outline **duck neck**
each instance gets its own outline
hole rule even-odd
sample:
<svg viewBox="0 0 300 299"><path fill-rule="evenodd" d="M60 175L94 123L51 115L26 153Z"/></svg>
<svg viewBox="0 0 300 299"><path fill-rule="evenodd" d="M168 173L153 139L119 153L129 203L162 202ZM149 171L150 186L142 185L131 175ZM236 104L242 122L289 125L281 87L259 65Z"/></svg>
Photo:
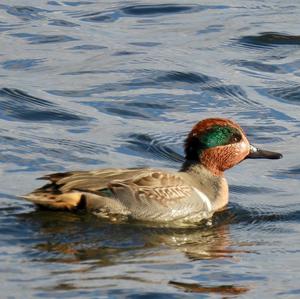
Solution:
<svg viewBox="0 0 300 299"><path fill-rule="evenodd" d="M180 171L186 173L193 178L194 186L195 187L202 191L207 195L211 202L214 211L222 209L228 202L228 185L223 173L224 172L220 172L216 173L202 164L197 161L192 161L187 160L183 164Z"/></svg>
<svg viewBox="0 0 300 299"><path fill-rule="evenodd" d="M208 166L198 161L192 160L185 160L181 167L180 171L187 172L194 171L192 172L198 171L202 172L203 171L207 172L211 175L217 177L224 177L224 172L219 170L220 169L216 169L216 167L210 167L210 165Z"/></svg>

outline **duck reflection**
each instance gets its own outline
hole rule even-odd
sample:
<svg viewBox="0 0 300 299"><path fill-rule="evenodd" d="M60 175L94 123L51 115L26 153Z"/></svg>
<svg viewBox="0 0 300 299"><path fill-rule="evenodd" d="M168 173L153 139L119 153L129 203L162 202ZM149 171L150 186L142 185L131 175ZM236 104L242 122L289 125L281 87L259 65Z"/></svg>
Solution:
<svg viewBox="0 0 300 299"><path fill-rule="evenodd" d="M19 215L19 220L27 225L37 233L33 248L35 253L31 260L51 263L80 264L80 267L62 270L64 273L85 272L93 272L102 267L117 266L126 263L133 264L141 262L147 264L152 263L158 265L171 252L179 252L191 261L222 259L233 259L236 254L241 252L234 249L230 236L230 228L231 216L229 212L217 213L210 223L204 223L196 227L182 228L178 227L154 226L138 223L116 223L106 222L90 215L65 213L52 213L48 211L39 210L27 214ZM202 293L239 294L246 292L248 288L243 286L229 285L219 285L209 286L196 283L189 283L173 280L168 283L173 287L188 292ZM132 279L139 283L142 278L136 275L127 278L125 274L117 277L125 280ZM64 274L60 271L55 271L55 275ZM162 260L157 259L161 254Z"/></svg>
<svg viewBox="0 0 300 299"><path fill-rule="evenodd" d="M186 283L182 282L170 281L169 284L173 286L186 292L199 293L215 293L225 295L237 295L245 293L250 290L249 289L249 288L241 286L229 285L227 285L205 286L197 283Z"/></svg>
<svg viewBox="0 0 300 299"><path fill-rule="evenodd" d="M113 256L119 253L137 249L144 249L165 246L182 252L191 260L225 258L232 258L237 251L232 248L229 231L231 217L230 212L217 213L213 218L211 223L204 223L198 226L181 228L182 227L158 226L153 226L148 223L113 223L101 220L93 216L84 214L74 214L61 212L53 213L47 211L39 210L30 213L19 215L19 219L26 220L26 223L35 226L32 229L39 232L38 242L34 246L38 251L51 253L50 258L59 261L70 261L95 260L99 259L107 261L104 264L110 264L115 262Z"/></svg>

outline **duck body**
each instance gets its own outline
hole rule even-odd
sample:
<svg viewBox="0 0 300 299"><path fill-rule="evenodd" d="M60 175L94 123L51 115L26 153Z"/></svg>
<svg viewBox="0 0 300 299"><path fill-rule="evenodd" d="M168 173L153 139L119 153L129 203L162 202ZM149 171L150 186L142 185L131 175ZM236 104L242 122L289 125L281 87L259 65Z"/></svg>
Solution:
<svg viewBox="0 0 300 299"><path fill-rule="evenodd" d="M73 210L84 209L100 217L104 217L113 220L127 218L145 221L194 223L211 217L213 213L225 207L228 202L228 185L223 172L246 158L262 158L279 159L281 154L259 150L250 145L241 128L233 122L226 119L217 118L203 120L195 125L185 141L185 154L186 159L180 171L176 172L147 168L114 169L110 168L90 171L80 171L52 174L41 177L51 182L23 197L39 206L52 209Z"/></svg>
<svg viewBox="0 0 300 299"><path fill-rule="evenodd" d="M225 178L213 175L201 165L193 165L186 171L172 172L149 168L117 169L103 169L91 171L83 171L63 173L49 175L44 177L52 182L27 195L26 198L38 205L52 209L60 209L73 210L84 209L98 216L112 219L125 218L132 218L137 220L167 222L173 221L180 222L197 222L210 217L217 210L225 206L228 200L228 186Z"/></svg>

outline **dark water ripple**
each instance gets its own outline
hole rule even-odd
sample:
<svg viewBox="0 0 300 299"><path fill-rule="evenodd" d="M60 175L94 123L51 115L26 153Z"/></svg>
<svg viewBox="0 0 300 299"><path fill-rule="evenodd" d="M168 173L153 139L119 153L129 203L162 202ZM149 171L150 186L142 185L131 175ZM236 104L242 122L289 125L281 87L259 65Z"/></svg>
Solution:
<svg viewBox="0 0 300 299"><path fill-rule="evenodd" d="M83 50L81 51L90 50L99 50L108 48L104 46L103 46L88 44L84 45L81 45L72 47L71 49L74 50Z"/></svg>
<svg viewBox="0 0 300 299"><path fill-rule="evenodd" d="M188 88L192 90L197 91L215 94L219 94L223 97L235 98L243 103L252 105L255 103L249 100L246 93L240 86L223 84L219 79L215 77L211 77L201 73L181 72L176 71L166 72L161 71L157 76L154 83L167 88L180 88L184 89ZM149 86L150 81L148 84L144 82L143 85Z"/></svg>
<svg viewBox="0 0 300 299"><path fill-rule="evenodd" d="M20 33L15 33L11 35L14 36L27 40L28 42L29 40L29 44L40 44L57 43L61 43L73 41L77 40L79 39L70 36L64 35L46 35L40 34Z"/></svg>
<svg viewBox="0 0 300 299"><path fill-rule="evenodd" d="M271 88L267 91L270 95L278 99L278 100L282 100L292 104L299 105L300 103L300 85L295 82L284 82L286 83L276 84L280 86L279 87Z"/></svg>
<svg viewBox="0 0 300 299"><path fill-rule="evenodd" d="M254 125L250 127L246 126L244 128L245 132L246 132L250 142L257 144L265 144L278 142L283 141L283 137L280 137L291 132L285 127L276 125L274 125L271 120L270 122L269 120L269 124L264 126L258 125ZM264 115L260 116L264 118ZM272 123L272 126L269 125Z"/></svg>
<svg viewBox="0 0 300 299"><path fill-rule="evenodd" d="M284 74L288 72L278 65L272 64L267 64L262 62L256 61L246 60L242 60L236 61L238 60L234 60L225 62L231 65L236 65L245 68L249 70L257 71L259 74L260 72L267 73L272 73Z"/></svg>
<svg viewBox="0 0 300 299"><path fill-rule="evenodd" d="M200 5L189 5L167 4L158 4L154 5L148 4L139 4L137 5L121 7L118 9L109 9L102 11L83 12L81 11L70 12L68 13L74 17L79 18L83 21L88 22L104 23L117 21L119 18L124 17L132 16L133 17L158 17L168 15L186 13L193 13L205 10L212 9L225 9L229 7L227 6ZM77 5L85 4L81 3Z"/></svg>
<svg viewBox="0 0 300 299"><path fill-rule="evenodd" d="M263 229L266 227L270 229L276 229L281 230L284 228L279 228L267 226L269 222L293 222L298 223L300 220L300 208L299 204L290 207L284 206L280 207L276 206L272 206L264 207L263 209L259 208L245 208L237 204L230 204L230 207L228 211L230 220L235 223L247 223L256 224L258 228ZM232 213L232 215L229 214ZM248 228L251 229L251 227Z"/></svg>
<svg viewBox="0 0 300 299"><path fill-rule="evenodd" d="M120 17L121 15L119 11L104 11L106 12L101 11L100 12L96 12L80 14L80 19L81 21L99 23L108 23L117 21Z"/></svg>
<svg viewBox="0 0 300 299"><path fill-rule="evenodd" d="M80 6L84 6L94 4L94 2L92 1L64 1L63 4L66 4L64 5L75 7ZM57 3L56 1L51 1L49 2L53 2Z"/></svg>
<svg viewBox="0 0 300 299"><path fill-rule="evenodd" d="M174 85L174 82L181 82L195 84L199 83L200 84L204 84L217 81L219 80L217 78L213 78L203 74L198 73L184 72L172 71L174 72L168 72L164 74L163 74L156 79L157 82L172 82Z"/></svg>
<svg viewBox="0 0 300 299"><path fill-rule="evenodd" d="M214 82L214 79L207 76L201 74L185 73L180 72L146 71L146 76L143 78L113 84L113 83L102 85L97 86L89 90L72 92L70 89L70 91L62 90L64 91L56 90L48 90L49 93L55 95L61 95L73 97L74 96L84 96L93 94L102 93L109 91L123 91L128 90L128 86L132 89L140 87L148 88L160 86L164 88L173 88L176 86L178 89L178 82L182 82L186 87L186 84L199 84L200 89L204 83ZM71 75L80 75L83 73L79 72L80 73L74 73Z"/></svg>
<svg viewBox="0 0 300 299"><path fill-rule="evenodd" d="M19 27L19 25L17 24L13 24L7 25L7 24L0 21L0 32L3 32L13 30Z"/></svg>
<svg viewBox="0 0 300 299"><path fill-rule="evenodd" d="M199 12L204 10L213 9L219 9L223 10L229 8L229 6L223 5L189 5L163 4L160 4L156 5L138 5L130 6L122 8L122 11L126 14L136 16L158 16L171 14L190 13Z"/></svg>
<svg viewBox="0 0 300 299"><path fill-rule="evenodd" d="M0 91L0 118L10 120L42 121L85 121L89 118L75 114L68 112L49 101L32 96L21 90L17 89L2 88Z"/></svg>
<svg viewBox="0 0 300 299"><path fill-rule="evenodd" d="M281 45L300 45L300 36L298 35L294 35L284 34L273 32L264 32L257 35L249 36L245 36L241 38L240 38L239 42L242 44L257 47L267 47Z"/></svg>
<svg viewBox="0 0 300 299"><path fill-rule="evenodd" d="M135 46L144 47L155 47L161 45L161 43L155 42L130 42L132 43L128 43Z"/></svg>
<svg viewBox="0 0 300 299"><path fill-rule="evenodd" d="M189 89L204 95L204 97L208 97L213 101L211 102L203 101L202 96L192 95L191 98L198 102L199 106L216 105L214 106L227 105L230 103L225 99L229 99L247 107L254 107L259 104L255 101L248 98L247 94L240 86L224 84L219 79L199 73L188 73L173 71L168 72L162 71L151 71L147 70L145 74L144 78L133 79L128 82L108 83L84 90L46 90L49 94L58 96L77 97L85 97L97 94L102 94L106 92L113 91L115 92L128 91L128 88L132 89L149 88L155 88L159 87L171 90L175 88L185 91ZM120 111L119 108L108 108L108 110L114 114L119 114L130 115L142 118L148 118L142 113L130 112L125 109ZM94 70L96 71L83 71L72 73L63 73L66 75L78 76L84 74L94 74L101 73L101 71ZM151 101L161 101L169 96L162 94L158 94L156 99L151 96ZM129 53L119 53L119 55L130 54L132 55L137 53ZM184 104L180 97L178 97L180 104ZM89 103L92 105L98 105L98 103ZM217 98L216 95L220 95L221 98ZM176 109L180 108L177 104ZM145 100L148 97L143 96ZM176 100L176 96L172 98ZM166 105L169 106L168 102Z"/></svg>
<svg viewBox="0 0 300 299"><path fill-rule="evenodd" d="M283 170L276 171L276 175L281 178L287 179L291 179L300 180L300 165L296 165L296 166L291 167L287 169Z"/></svg>
<svg viewBox="0 0 300 299"><path fill-rule="evenodd" d="M95 143L96 142L91 142L80 140L82 141L76 141L69 139L69 140L64 138L64 139L57 138L53 139L45 137L39 136L34 140L44 143L54 144L58 146L61 150L64 149L64 151L69 152L78 152L88 154L99 154L100 152L105 153L106 153L108 149L103 145ZM27 136L31 138L33 137L31 136Z"/></svg>
<svg viewBox="0 0 300 299"><path fill-rule="evenodd" d="M1 64L4 69L13 70L21 69L22 70L27 70L32 68L36 66L41 64L47 60L45 59L19 59L15 60L9 60L1 63Z"/></svg>
<svg viewBox="0 0 300 299"><path fill-rule="evenodd" d="M129 141L128 142L127 148L133 151L132 155L138 155L142 154L143 157L148 156L153 158L157 158L163 160L167 160L178 163L182 163L184 161L184 157L180 155L165 144L161 143L156 139L149 135L139 134L133 134L128 137Z"/></svg>
<svg viewBox="0 0 300 299"><path fill-rule="evenodd" d="M146 104L139 105L138 103L134 103L134 105L129 105L121 99L118 105L109 103L107 102L103 102L93 103L95 102L85 103L85 104L93 107L102 112L106 113L110 115L119 115L123 117L121 118L137 119L141 119L143 120L150 119L154 120L159 118L158 117L162 112L155 110L154 110L150 104L148 108Z"/></svg>
<svg viewBox="0 0 300 299"><path fill-rule="evenodd" d="M175 5L159 4L161 5L141 5L129 6L122 9L123 12L130 15L139 15L137 16L144 15L161 15L178 13L187 11L192 10L193 6Z"/></svg>
<svg viewBox="0 0 300 299"><path fill-rule="evenodd" d="M102 15L102 13L100 13L100 15L89 17L82 18L82 21L91 22L113 22L118 18L115 18L111 15Z"/></svg>
<svg viewBox="0 0 300 299"><path fill-rule="evenodd" d="M76 24L72 22L63 20L61 19L54 19L49 21L49 25L55 26L68 27L77 27L81 25L77 24Z"/></svg>
<svg viewBox="0 0 300 299"><path fill-rule="evenodd" d="M26 133L21 135L23 137L12 137L2 132L1 137L1 142L0 159L1 160L16 166L10 170L10 172L27 171L41 171L45 172L56 171L62 171L65 169L59 163L66 160L76 162L80 162L91 166L89 167L99 166L102 162L99 155L107 154L109 150L107 147L93 142L83 141L74 141L69 139L49 138ZM14 144L18 144L18 148L14 149ZM33 157L34 154L38 157ZM41 146L42 143L45 146Z"/></svg>
<svg viewBox="0 0 300 299"><path fill-rule="evenodd" d="M45 18L44 14L48 12L48 10L43 9L32 6L14 6L0 5L0 9L6 10L4 11L9 14L15 16L19 18L23 21L26 21L37 20Z"/></svg>
<svg viewBox="0 0 300 299"><path fill-rule="evenodd" d="M241 194L263 194L267 192L274 193L276 193L276 189L269 188L265 187L247 186L234 185L230 185L230 192Z"/></svg>

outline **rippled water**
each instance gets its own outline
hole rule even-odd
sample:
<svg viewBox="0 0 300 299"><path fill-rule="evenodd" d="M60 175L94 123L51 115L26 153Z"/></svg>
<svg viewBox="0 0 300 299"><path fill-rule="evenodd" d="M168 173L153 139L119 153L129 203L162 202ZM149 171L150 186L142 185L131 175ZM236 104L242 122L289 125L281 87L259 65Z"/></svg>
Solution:
<svg viewBox="0 0 300 299"><path fill-rule="evenodd" d="M198 298L235 296L249 298L299 298L300 243L299 239L300 225L299 181L300 177L299 147L300 137L300 39L299 26L300 4L296 1L169 1L32 1L2 0L0 6L0 152L1 162L0 201L0 277L2 298L39 298L43 297L78 298ZM50 172L107 167L149 166L176 169L181 166L183 138L196 121L211 116L222 116L234 119L243 126L252 142L284 154L284 159L277 161L246 161L227 173L231 195L228 210L213 217L212 225L181 229L149 226L140 223L116 225L85 214L42 211L16 197L40 185L36 178Z"/></svg>

